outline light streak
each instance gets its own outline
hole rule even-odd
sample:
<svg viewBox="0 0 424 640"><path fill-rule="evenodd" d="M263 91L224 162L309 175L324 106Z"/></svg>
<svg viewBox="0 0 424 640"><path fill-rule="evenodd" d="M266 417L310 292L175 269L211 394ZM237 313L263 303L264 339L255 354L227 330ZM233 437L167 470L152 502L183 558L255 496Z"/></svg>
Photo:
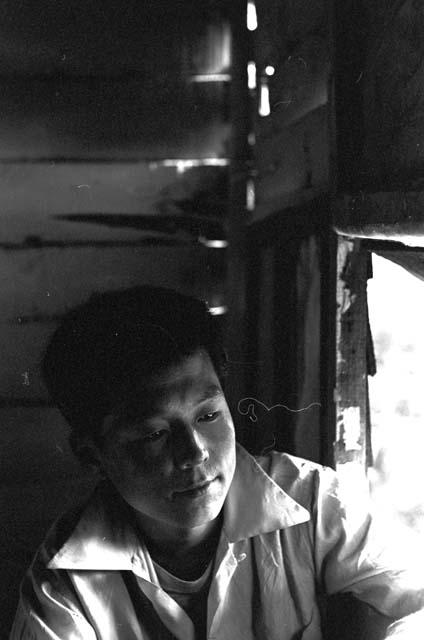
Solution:
<svg viewBox="0 0 424 640"><path fill-rule="evenodd" d="M227 306L223 305L219 306L211 307L210 306L209 311L211 314L212 315L221 315L225 314L228 310Z"/></svg>
<svg viewBox="0 0 424 640"><path fill-rule="evenodd" d="M249 61L247 66L248 82L248 87L251 91L255 89L257 85L256 80L256 66L255 62L251 61Z"/></svg>
<svg viewBox="0 0 424 640"><path fill-rule="evenodd" d="M201 243L208 248L219 249L224 249L228 247L228 241L223 239L208 239L202 236L198 238L200 243Z"/></svg>
<svg viewBox="0 0 424 640"><path fill-rule="evenodd" d="M270 102L269 89L267 82L263 79L261 82L260 92L259 109L259 115L263 117L269 116L271 112L270 106Z"/></svg>
<svg viewBox="0 0 424 640"><path fill-rule="evenodd" d="M231 74L227 73L205 73L203 74L194 74L189 78L190 82L197 83L220 82L231 82Z"/></svg>
<svg viewBox="0 0 424 640"><path fill-rule="evenodd" d="M258 25L256 8L255 3L253 0L248 0L247 9L247 27L249 31L254 31L257 29Z"/></svg>

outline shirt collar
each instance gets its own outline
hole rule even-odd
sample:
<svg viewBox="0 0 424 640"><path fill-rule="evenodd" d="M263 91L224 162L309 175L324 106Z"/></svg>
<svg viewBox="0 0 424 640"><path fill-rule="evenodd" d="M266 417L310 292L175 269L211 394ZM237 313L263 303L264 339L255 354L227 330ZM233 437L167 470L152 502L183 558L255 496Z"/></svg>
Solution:
<svg viewBox="0 0 424 640"><path fill-rule="evenodd" d="M262 468L255 459L241 446L237 444L237 461L235 474L224 506L224 528L230 543L243 539L304 523L310 519L309 512L288 495Z"/></svg>
<svg viewBox="0 0 424 640"><path fill-rule="evenodd" d="M66 541L53 556L47 567L54 569L101 570L128 570L132 569L133 558L140 545L134 528L131 524L129 509L108 482L98 485L83 511L74 529Z"/></svg>
<svg viewBox="0 0 424 640"><path fill-rule="evenodd" d="M49 568L58 569L103 570L132 570L134 558L146 557L144 553L140 554L140 542L128 516L128 509L117 496L109 497L110 485L98 487L84 510L74 530L63 546L57 551L48 564ZM237 458L235 473L225 502L223 529L230 543L306 522L310 519L309 513L274 482L250 454L237 444L236 454Z"/></svg>

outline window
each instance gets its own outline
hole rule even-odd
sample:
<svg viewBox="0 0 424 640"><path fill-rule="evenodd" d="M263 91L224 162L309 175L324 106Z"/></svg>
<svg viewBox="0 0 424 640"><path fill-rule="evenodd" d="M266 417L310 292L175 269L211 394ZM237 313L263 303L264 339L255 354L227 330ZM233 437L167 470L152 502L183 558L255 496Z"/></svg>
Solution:
<svg viewBox="0 0 424 640"><path fill-rule="evenodd" d="M377 254L372 254L373 277L368 280L368 310L376 363L376 374L369 377L369 391L371 434L373 454L373 464L369 471L369 479L376 512L382 523L391 524L388 530L410 542L424 534L424 466L422 462L424 447L424 275L418 278L422 255L418 252L399 251L392 256L405 267ZM413 270L417 275L411 273L411 265L419 266Z"/></svg>

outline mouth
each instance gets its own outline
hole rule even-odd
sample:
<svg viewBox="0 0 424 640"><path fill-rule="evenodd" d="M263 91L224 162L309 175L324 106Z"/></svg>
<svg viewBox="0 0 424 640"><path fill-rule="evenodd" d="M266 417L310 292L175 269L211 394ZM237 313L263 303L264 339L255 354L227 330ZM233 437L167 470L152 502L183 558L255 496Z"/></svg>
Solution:
<svg viewBox="0 0 424 640"><path fill-rule="evenodd" d="M178 499L181 498L193 498L202 496L208 493L212 484L216 481L217 478L213 478L213 479L194 484L187 487L181 490L174 491L173 496Z"/></svg>

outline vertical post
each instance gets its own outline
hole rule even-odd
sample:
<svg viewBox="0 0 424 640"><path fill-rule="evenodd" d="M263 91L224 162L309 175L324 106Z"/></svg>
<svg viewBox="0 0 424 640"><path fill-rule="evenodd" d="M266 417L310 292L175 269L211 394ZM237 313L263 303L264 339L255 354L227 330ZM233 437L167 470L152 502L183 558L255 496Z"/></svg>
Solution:
<svg viewBox="0 0 424 640"><path fill-rule="evenodd" d="M249 168L248 164L249 102L247 76L248 48L248 35L246 23L247 0L236 0L231 7L232 27L232 61L231 104L232 139L230 174L230 190L227 233L229 243L227 269L227 298L229 310L229 318L227 332L227 344L230 360L229 378L227 385L227 394L233 411L239 400L243 397L245 370L243 362L246 358L246 342L247 330L246 326L247 304L247 224L246 194L248 173Z"/></svg>
<svg viewBox="0 0 424 640"><path fill-rule="evenodd" d="M340 471L349 471L349 476L353 473L362 473L366 470L367 450L367 335L367 306L366 291L368 272L368 254L361 249L360 241L339 237L338 242L336 338L336 382L335 397L337 416L335 447L334 451L336 467Z"/></svg>

